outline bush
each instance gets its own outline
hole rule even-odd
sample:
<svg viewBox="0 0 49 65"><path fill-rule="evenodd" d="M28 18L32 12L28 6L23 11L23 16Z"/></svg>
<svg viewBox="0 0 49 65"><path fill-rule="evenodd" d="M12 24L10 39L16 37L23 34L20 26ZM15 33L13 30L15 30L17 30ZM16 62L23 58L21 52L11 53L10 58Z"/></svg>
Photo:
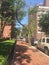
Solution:
<svg viewBox="0 0 49 65"><path fill-rule="evenodd" d="M11 54L12 51L14 47L14 44L15 44L15 40L5 40L5 41L3 41L0 43L0 65L6 65L5 63L9 63L10 57L9 55L13 56ZM7 62L8 59L8 62ZM7 65L9 65L7 64ZM10 50L10 51L9 51Z"/></svg>

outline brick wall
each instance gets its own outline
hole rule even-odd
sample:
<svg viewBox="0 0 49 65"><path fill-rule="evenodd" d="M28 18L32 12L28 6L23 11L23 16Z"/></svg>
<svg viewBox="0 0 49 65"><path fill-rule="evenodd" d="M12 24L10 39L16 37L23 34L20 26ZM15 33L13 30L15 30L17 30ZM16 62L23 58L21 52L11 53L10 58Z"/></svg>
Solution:
<svg viewBox="0 0 49 65"><path fill-rule="evenodd" d="M11 38L11 25L6 25L4 28L2 37L5 38Z"/></svg>
<svg viewBox="0 0 49 65"><path fill-rule="evenodd" d="M49 6L49 0L44 0L44 6Z"/></svg>

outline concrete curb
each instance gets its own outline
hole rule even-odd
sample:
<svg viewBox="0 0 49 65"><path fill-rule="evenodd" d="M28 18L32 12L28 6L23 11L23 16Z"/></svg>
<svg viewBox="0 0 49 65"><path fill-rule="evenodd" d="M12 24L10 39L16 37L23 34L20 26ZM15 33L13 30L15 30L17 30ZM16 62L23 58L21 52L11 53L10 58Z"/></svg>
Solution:
<svg viewBox="0 0 49 65"><path fill-rule="evenodd" d="M47 57L48 59L49 57L48 55L47 55L43 52L36 48L37 47L32 46L30 47L29 45L29 48L37 50L43 55Z"/></svg>

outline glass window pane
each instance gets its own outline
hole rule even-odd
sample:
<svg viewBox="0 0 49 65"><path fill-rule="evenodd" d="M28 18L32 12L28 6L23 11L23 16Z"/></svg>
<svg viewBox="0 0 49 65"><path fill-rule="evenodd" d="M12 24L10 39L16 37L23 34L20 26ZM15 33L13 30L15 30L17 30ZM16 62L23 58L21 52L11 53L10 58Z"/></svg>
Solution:
<svg viewBox="0 0 49 65"><path fill-rule="evenodd" d="M45 42L45 39L43 38L42 42Z"/></svg>
<svg viewBox="0 0 49 65"><path fill-rule="evenodd" d="M49 43L49 39L47 39L47 43Z"/></svg>

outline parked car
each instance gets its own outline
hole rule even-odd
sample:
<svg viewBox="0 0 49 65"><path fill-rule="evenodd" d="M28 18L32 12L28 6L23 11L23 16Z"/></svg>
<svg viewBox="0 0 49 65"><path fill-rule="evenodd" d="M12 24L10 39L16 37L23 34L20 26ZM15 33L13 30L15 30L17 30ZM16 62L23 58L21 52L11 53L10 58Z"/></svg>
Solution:
<svg viewBox="0 0 49 65"><path fill-rule="evenodd" d="M46 54L49 54L49 37L41 37L43 38L39 40L37 46L39 48L43 49Z"/></svg>
<svg viewBox="0 0 49 65"><path fill-rule="evenodd" d="M34 41L34 46L37 46L38 44L38 40L36 38Z"/></svg>
<svg viewBox="0 0 49 65"><path fill-rule="evenodd" d="M20 37L21 41L23 38L24 37Z"/></svg>
<svg viewBox="0 0 49 65"><path fill-rule="evenodd" d="M25 41L27 40L23 37L20 37L20 40Z"/></svg>
<svg viewBox="0 0 49 65"><path fill-rule="evenodd" d="M31 45L36 46L38 44L38 40L33 38L31 38Z"/></svg>

